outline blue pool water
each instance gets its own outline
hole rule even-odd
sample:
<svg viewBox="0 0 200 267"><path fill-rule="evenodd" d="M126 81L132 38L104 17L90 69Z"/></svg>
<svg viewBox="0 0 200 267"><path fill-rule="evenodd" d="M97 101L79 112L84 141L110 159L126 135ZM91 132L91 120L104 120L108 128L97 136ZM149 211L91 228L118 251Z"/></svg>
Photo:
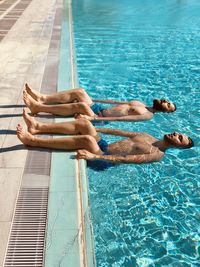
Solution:
<svg viewBox="0 0 200 267"><path fill-rule="evenodd" d="M132 131L143 131L160 138L166 133L177 131L190 136L194 139L195 147L187 150L168 150L162 161L157 163L137 165L132 164L115 166L103 171L88 170L89 176L92 217L94 229L96 258L98 267L169 266L200 266L199 231L200 215L199 164L200 94L200 0L193 0L73 0L73 8L74 30L79 83L94 98L125 100L139 99L151 106L153 98L166 98L177 103L177 112L170 114L156 114L152 120L145 122L111 122L104 127L119 128ZM107 135L106 140L111 142L118 139Z"/></svg>

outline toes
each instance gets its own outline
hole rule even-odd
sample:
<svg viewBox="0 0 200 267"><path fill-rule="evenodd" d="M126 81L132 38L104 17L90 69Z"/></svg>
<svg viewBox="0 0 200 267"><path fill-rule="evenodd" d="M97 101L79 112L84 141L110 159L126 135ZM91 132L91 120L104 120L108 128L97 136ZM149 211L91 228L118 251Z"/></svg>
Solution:
<svg viewBox="0 0 200 267"><path fill-rule="evenodd" d="M26 90L23 90L23 94L24 96L28 96L28 94Z"/></svg>
<svg viewBox="0 0 200 267"><path fill-rule="evenodd" d="M23 96L23 100L25 101L29 98L26 97L28 96L24 94Z"/></svg>
<svg viewBox="0 0 200 267"><path fill-rule="evenodd" d="M28 109L26 108L24 108L23 111L23 116L27 117L28 113Z"/></svg>
<svg viewBox="0 0 200 267"><path fill-rule="evenodd" d="M21 131L19 127L17 127L17 133L18 135Z"/></svg>
<svg viewBox="0 0 200 267"><path fill-rule="evenodd" d="M27 104L28 104L29 98L27 93L25 92L23 95L23 99L26 103Z"/></svg>
<svg viewBox="0 0 200 267"><path fill-rule="evenodd" d="M26 90L29 90L30 88L28 84L29 83L25 83L25 86Z"/></svg>

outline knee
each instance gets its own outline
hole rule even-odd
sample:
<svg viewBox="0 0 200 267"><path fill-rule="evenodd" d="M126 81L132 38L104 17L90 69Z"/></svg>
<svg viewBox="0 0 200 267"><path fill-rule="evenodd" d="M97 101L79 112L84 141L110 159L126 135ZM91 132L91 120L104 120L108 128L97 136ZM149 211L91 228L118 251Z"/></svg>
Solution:
<svg viewBox="0 0 200 267"><path fill-rule="evenodd" d="M78 97L77 98L85 95L85 90L82 88L77 88L76 90L75 88L73 94L74 92L74 96Z"/></svg>
<svg viewBox="0 0 200 267"><path fill-rule="evenodd" d="M90 135L85 135L83 136L82 137L82 141L85 147L90 148L91 148L92 145L96 144L96 142L95 138Z"/></svg>
<svg viewBox="0 0 200 267"><path fill-rule="evenodd" d="M80 112L79 113L83 112L88 110L89 106L87 103L83 102L79 102L78 104L77 102L78 109L80 109Z"/></svg>
<svg viewBox="0 0 200 267"><path fill-rule="evenodd" d="M86 92L84 88L79 88L77 89L80 94L85 94Z"/></svg>
<svg viewBox="0 0 200 267"><path fill-rule="evenodd" d="M76 125L77 129L90 129L94 127L91 122L85 119L77 119L76 121Z"/></svg>

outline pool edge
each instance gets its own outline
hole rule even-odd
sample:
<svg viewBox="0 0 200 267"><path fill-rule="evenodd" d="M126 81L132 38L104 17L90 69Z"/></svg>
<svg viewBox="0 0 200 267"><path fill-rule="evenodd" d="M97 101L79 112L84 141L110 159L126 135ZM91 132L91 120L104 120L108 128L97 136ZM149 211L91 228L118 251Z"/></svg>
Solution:
<svg viewBox="0 0 200 267"><path fill-rule="evenodd" d="M45 255L45 266L55 266L54 263L59 263L59 266L72 266L76 267L81 266L89 266L93 267L96 266L94 251L94 246L92 232L92 228L89 217L90 212L88 192L88 186L85 164L83 160L80 161L74 160L75 153L59 152L53 152L51 168L51 178L49 192L48 218L47 225L46 250ZM63 15L61 31L62 31L61 37L59 71L58 82L58 92L66 88L75 87L78 85L73 37L73 32L71 6L71 1L67 0L63 0ZM57 118L56 122L71 120L64 118ZM79 256L79 262L78 264L77 256ZM70 202L72 206L68 206ZM64 235L66 237L62 240Z"/></svg>

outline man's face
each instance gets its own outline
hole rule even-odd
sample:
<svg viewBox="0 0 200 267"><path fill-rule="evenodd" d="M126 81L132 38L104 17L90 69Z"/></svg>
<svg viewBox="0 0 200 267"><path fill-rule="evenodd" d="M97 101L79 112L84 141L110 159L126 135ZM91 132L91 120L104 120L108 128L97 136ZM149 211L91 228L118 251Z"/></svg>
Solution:
<svg viewBox="0 0 200 267"><path fill-rule="evenodd" d="M174 132L174 133L164 135L164 140L175 147L186 148L190 144L190 140L189 140L188 136L178 133Z"/></svg>
<svg viewBox="0 0 200 267"><path fill-rule="evenodd" d="M154 99L153 102L153 108L156 110L164 112L172 112L176 110L174 109L176 109L174 104L164 99L158 100L160 99Z"/></svg>

